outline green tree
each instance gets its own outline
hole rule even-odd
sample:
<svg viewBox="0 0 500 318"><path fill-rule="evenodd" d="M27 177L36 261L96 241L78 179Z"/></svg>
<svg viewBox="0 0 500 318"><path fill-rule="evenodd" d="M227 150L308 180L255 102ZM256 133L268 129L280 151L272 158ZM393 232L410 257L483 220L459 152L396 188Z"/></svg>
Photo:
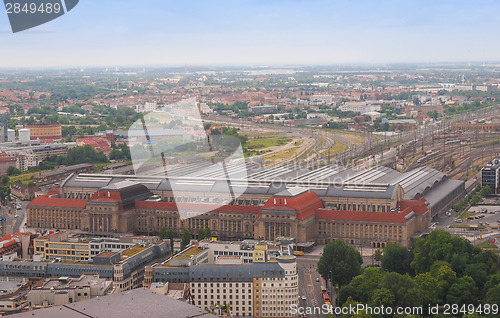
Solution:
<svg viewBox="0 0 500 318"><path fill-rule="evenodd" d="M384 249L383 256L381 262L382 267L384 270L397 272L402 274L411 272L411 266L410 266L413 256L411 252L407 248L400 245L396 243L389 243Z"/></svg>
<svg viewBox="0 0 500 318"><path fill-rule="evenodd" d="M167 238L167 231L165 227L162 227L159 233L159 238L163 240Z"/></svg>
<svg viewBox="0 0 500 318"><path fill-rule="evenodd" d="M374 291L371 298L370 303L371 306L378 306L378 307L382 306L389 307L393 306L395 301L395 297L389 289L385 288L379 288Z"/></svg>
<svg viewBox="0 0 500 318"><path fill-rule="evenodd" d="M458 237L454 237L449 233L443 230L434 230L425 238L418 238L413 245L413 252L414 258L411 264L411 266L417 274L428 271L434 262L440 260L448 262L451 266L452 269L460 275L464 272L466 265L472 257L476 250L468 240Z"/></svg>
<svg viewBox="0 0 500 318"><path fill-rule="evenodd" d="M362 258L359 252L351 246L347 245L343 240L335 240L335 241L328 243L325 247L322 255L318 263L318 271L322 276L326 280L330 279L333 284L340 287L349 283L351 279L361 273Z"/></svg>
<svg viewBox="0 0 500 318"><path fill-rule="evenodd" d="M4 205L5 205L10 201L10 197L11 191L10 187L6 186L0 186L0 203Z"/></svg>
<svg viewBox="0 0 500 318"><path fill-rule="evenodd" d="M206 231L202 228L201 227L198 231L198 241L200 241L204 239L205 237L206 239Z"/></svg>
<svg viewBox="0 0 500 318"><path fill-rule="evenodd" d="M354 313L356 314L351 314L349 310L343 310L343 312L347 312L346 314L342 313L342 318L371 318L372 316L368 314L364 310L360 312ZM356 301L349 297L346 302L341 306L344 308L356 308L360 303Z"/></svg>
<svg viewBox="0 0 500 318"><path fill-rule="evenodd" d="M174 233L172 229L169 229L166 234L166 238L170 240L171 250L172 254L174 251Z"/></svg>
<svg viewBox="0 0 500 318"><path fill-rule="evenodd" d="M477 292L478 290L474 281L470 276L465 276L460 278L459 278L452 284L447 293L446 299L447 303L452 304L457 304L460 306L466 304L477 304Z"/></svg>
<svg viewBox="0 0 500 318"><path fill-rule="evenodd" d="M374 257L375 261L380 262L381 262L383 257L383 253L382 250L378 249L374 251Z"/></svg>
<svg viewBox="0 0 500 318"><path fill-rule="evenodd" d="M500 285L500 272L494 274L489 276L487 281L484 286L484 290L488 290L496 286L496 285Z"/></svg>
<svg viewBox="0 0 500 318"><path fill-rule="evenodd" d="M487 267L487 265L485 264L480 263L476 263L474 264L470 264L466 265L466 266L464 274L471 277L474 281L477 287L478 287L481 291L488 278Z"/></svg>
<svg viewBox="0 0 500 318"><path fill-rule="evenodd" d="M388 272L384 277L379 286L388 289L395 297L395 305L400 306L410 306L418 304L418 295L415 282L413 280L408 274L403 275L395 272Z"/></svg>
<svg viewBox="0 0 500 318"><path fill-rule="evenodd" d="M431 267L430 271L431 275L437 279L439 283L439 287L442 291L443 296L452 284L456 281L457 277L456 273L452 269L449 263L442 261L436 261Z"/></svg>
<svg viewBox="0 0 500 318"><path fill-rule="evenodd" d="M499 304L500 302L500 283L499 285L492 287L494 288L489 289L486 296L485 303L492 304Z"/></svg>
<svg viewBox="0 0 500 318"><path fill-rule="evenodd" d="M443 288L444 286L442 282L439 282L437 278L433 276L429 271L425 273L419 274L415 277L415 282L417 287L418 301L419 305L428 305L441 304L443 300L442 298L444 295Z"/></svg>
<svg viewBox="0 0 500 318"><path fill-rule="evenodd" d="M8 175L3 175L1 181L3 186L4 184L4 186L8 185L9 181L9 179L10 179Z"/></svg>
<svg viewBox="0 0 500 318"><path fill-rule="evenodd" d="M483 186L480 191L480 195L483 197L486 197L492 194L493 192L492 188L490 186L486 185L487 186Z"/></svg>
<svg viewBox="0 0 500 318"><path fill-rule="evenodd" d="M384 277L385 273L378 268L374 267L368 267L363 270L362 274L357 276L353 278L349 284L344 286L340 289L339 296L340 303L344 303L350 296L354 299L363 303L367 303L372 297L373 291L377 289L380 283Z"/></svg>
<svg viewBox="0 0 500 318"><path fill-rule="evenodd" d="M7 171L7 175L9 176L13 176L21 174L22 172L18 169L12 166L8 167Z"/></svg>
<svg viewBox="0 0 500 318"><path fill-rule="evenodd" d="M183 234L181 240L181 250L184 250L186 246L188 246L190 244L191 236L190 232L186 229L184 229Z"/></svg>

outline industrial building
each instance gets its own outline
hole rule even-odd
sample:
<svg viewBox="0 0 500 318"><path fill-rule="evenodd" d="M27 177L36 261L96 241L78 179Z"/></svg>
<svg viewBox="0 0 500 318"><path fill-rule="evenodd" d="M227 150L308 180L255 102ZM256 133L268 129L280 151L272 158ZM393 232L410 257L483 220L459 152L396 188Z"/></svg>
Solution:
<svg viewBox="0 0 500 318"><path fill-rule="evenodd" d="M168 179L159 175L142 176L99 174L73 174L62 182L61 187L42 197L35 198L27 207L27 223L29 227L39 228L76 229L104 235L133 232L147 234L158 233L164 226L180 235L185 228L196 234L200 228L210 228L213 235L223 239L260 239L273 240L279 236L288 236L296 238L298 242L326 242L340 238L351 244L381 247L392 241L407 245L412 237L421 233L430 225L430 221L446 211L461 199L465 191L464 182L451 179L446 175L433 169L423 167L404 173L380 166L357 173L339 166L327 166L309 169L289 164L262 171L249 163L247 171L231 171L232 179L227 181L215 172L197 168L190 177L186 167L170 170ZM228 181L235 193L243 193L229 203L221 200L226 194ZM239 175L249 174L246 178L237 179ZM180 210L190 217L181 217Z"/></svg>

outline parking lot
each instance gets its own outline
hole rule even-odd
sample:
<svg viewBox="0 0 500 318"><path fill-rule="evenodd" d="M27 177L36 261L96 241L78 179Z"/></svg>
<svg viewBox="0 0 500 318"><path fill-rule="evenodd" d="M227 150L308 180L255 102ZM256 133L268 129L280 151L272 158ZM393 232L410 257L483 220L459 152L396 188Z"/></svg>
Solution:
<svg viewBox="0 0 500 318"><path fill-rule="evenodd" d="M460 218L459 219L456 212L452 210L451 213L441 215L436 221L432 223L429 229L430 231L434 229L443 229L455 235L463 237L475 242L482 240L488 237L497 237L500 233L500 223L497 222L500 218L500 206L495 206L483 206L471 207L469 211ZM482 208L486 209L487 213L481 212ZM467 219L468 216L471 219Z"/></svg>
<svg viewBox="0 0 500 318"><path fill-rule="evenodd" d="M495 227L500 225L500 206L476 206L470 208L468 212L475 214L466 218L463 222L470 225L478 225L478 226L482 225Z"/></svg>

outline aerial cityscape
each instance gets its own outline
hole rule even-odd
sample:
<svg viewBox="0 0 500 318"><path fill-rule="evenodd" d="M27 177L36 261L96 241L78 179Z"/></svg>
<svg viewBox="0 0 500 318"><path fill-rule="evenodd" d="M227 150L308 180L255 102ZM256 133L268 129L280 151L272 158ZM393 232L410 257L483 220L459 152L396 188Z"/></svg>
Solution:
<svg viewBox="0 0 500 318"><path fill-rule="evenodd" d="M16 317L382 317L500 317L500 59L494 38L499 20L493 15L498 3L426 3L425 8L408 3L397 6L383 0L379 7L365 0L356 4L291 1L233 5L226 1L176 4L151 1L156 10L136 7L136 19L129 13L140 2L128 0L106 20L102 15L113 12L108 2L97 12L95 4L58 0L57 15L37 20L17 20L15 2L5 0L7 16L0 15L1 58L0 71L0 314ZM50 0L32 10L46 15ZM88 21L91 12L99 17L93 27ZM353 18L359 19L359 26L345 26ZM159 30L161 16L170 27ZM302 28L291 23L301 18Z"/></svg>

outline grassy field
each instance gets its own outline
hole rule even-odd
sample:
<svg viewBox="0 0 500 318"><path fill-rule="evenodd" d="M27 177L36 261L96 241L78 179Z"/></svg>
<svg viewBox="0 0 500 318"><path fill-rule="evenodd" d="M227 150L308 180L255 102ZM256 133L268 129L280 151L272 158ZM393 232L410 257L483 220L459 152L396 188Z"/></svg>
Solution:
<svg viewBox="0 0 500 318"><path fill-rule="evenodd" d="M469 228L469 225L465 224L461 224L457 225L458 224L454 224L449 226L451 227L449 228L462 228L464 229ZM488 227L483 225L478 225L477 228L480 229L485 229Z"/></svg>
<svg viewBox="0 0 500 318"><path fill-rule="evenodd" d="M50 170L46 170L42 171L30 173L27 173L15 176L11 176L10 179L10 183L16 182L17 181L21 181L21 183L26 184L27 184L34 180L31 180L32 176L47 172L52 171Z"/></svg>
<svg viewBox="0 0 500 318"><path fill-rule="evenodd" d="M280 163L289 159L296 157L301 148L302 147L293 147L281 151L275 152L271 154L264 156L265 159L269 161L269 162L265 164L265 167L269 167L273 166L278 163Z"/></svg>
<svg viewBox="0 0 500 318"><path fill-rule="evenodd" d="M486 241L476 245L476 247L483 248L497 248L496 244L492 243L488 241Z"/></svg>
<svg viewBox="0 0 500 318"><path fill-rule="evenodd" d="M361 135L353 133L348 133L344 132L340 134L340 136L349 142L353 144L358 146L364 144L365 140L365 138Z"/></svg>
<svg viewBox="0 0 500 318"><path fill-rule="evenodd" d="M245 146L249 151L253 150L269 148L269 147L286 145L288 143L292 141L292 139L285 137L281 135L271 135L267 136L260 136L252 138L250 138L247 142Z"/></svg>
<svg viewBox="0 0 500 318"><path fill-rule="evenodd" d="M339 153L341 153L348 150L348 148L345 144L341 143L338 141L336 141L334 145L328 149L325 150L321 152L322 155L327 156L328 154L333 155Z"/></svg>
<svg viewBox="0 0 500 318"><path fill-rule="evenodd" d="M464 222L467 218L468 217L477 215L477 213L470 212L466 212L464 213L460 216L460 220L461 218Z"/></svg>
<svg viewBox="0 0 500 318"><path fill-rule="evenodd" d="M259 155L263 155L271 151L269 150L261 150L263 151L256 150L252 150L250 151L246 151L244 154L244 156L245 158Z"/></svg>

